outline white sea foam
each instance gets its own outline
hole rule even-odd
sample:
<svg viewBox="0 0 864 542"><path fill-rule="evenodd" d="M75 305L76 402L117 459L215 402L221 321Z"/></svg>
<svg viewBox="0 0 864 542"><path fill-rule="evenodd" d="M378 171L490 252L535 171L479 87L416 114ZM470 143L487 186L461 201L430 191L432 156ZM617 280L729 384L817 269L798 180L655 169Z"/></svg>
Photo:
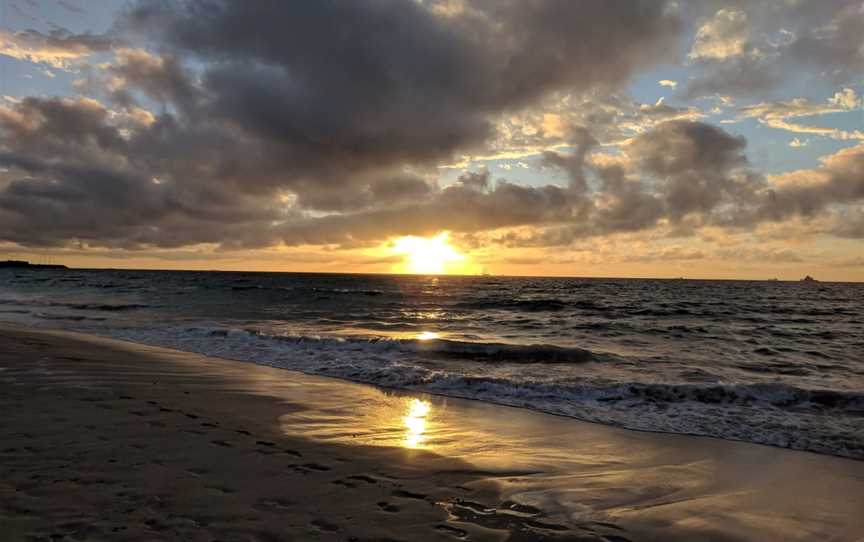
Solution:
<svg viewBox="0 0 864 542"><path fill-rule="evenodd" d="M712 436L864 459L860 421L864 413L864 392L806 389L780 383L736 384L610 382L596 371L562 380L540 376L530 377L510 369L495 371L497 364L507 366L506 345L434 342L424 346L421 341L295 335L272 335L255 330L223 328L190 328L178 333L170 331L120 334L122 338L225 358L390 387L416 390L533 409L631 429ZM494 353L494 362L470 371L458 353L466 352L466 358L476 364L477 353ZM579 350L582 361L601 364L612 357ZM542 353L546 347L510 345L518 358L528 347ZM443 350L448 359L430 363Z"/></svg>

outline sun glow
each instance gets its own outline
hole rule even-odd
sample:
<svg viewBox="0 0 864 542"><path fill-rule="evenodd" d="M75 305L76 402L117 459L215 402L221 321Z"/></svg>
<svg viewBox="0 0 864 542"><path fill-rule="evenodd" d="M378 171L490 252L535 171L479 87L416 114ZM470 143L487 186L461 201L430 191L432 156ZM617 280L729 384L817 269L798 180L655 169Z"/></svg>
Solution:
<svg viewBox="0 0 864 542"><path fill-rule="evenodd" d="M443 232L431 238L408 236L397 238L392 244L391 253L404 256L404 261L397 267L397 271L418 274L471 274L475 272L467 257L459 252L449 243L449 232Z"/></svg>

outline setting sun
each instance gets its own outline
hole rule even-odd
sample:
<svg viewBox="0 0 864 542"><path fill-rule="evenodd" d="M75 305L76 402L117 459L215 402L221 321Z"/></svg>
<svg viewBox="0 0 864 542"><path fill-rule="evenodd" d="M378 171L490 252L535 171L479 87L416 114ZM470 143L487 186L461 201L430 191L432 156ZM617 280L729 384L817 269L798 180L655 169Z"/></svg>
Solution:
<svg viewBox="0 0 864 542"><path fill-rule="evenodd" d="M449 243L449 232L443 232L430 238L411 236L401 237L392 242L391 253L404 256L404 261L397 266L399 271L403 272L421 274L445 274L454 273L471 274L473 266L469 263L467 257Z"/></svg>

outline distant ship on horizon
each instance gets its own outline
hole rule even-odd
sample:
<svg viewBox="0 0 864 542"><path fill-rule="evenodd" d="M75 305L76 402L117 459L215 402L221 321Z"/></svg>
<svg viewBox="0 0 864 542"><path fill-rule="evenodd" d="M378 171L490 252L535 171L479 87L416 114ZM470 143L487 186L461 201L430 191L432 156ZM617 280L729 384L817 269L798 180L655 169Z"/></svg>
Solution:
<svg viewBox="0 0 864 542"><path fill-rule="evenodd" d="M812 283L819 282L819 281L809 275L808 275L801 279L801 282L805 282L809 283L814 282Z"/></svg>

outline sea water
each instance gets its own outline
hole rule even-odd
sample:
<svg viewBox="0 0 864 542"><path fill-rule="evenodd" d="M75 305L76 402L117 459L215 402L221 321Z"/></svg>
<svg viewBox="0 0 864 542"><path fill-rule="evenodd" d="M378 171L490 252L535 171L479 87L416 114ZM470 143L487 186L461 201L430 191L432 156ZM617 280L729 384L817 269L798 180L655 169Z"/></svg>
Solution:
<svg viewBox="0 0 864 542"><path fill-rule="evenodd" d="M42 328L62 328L315 374L529 408L632 429L713 436L864 459L864 284L733 281L364 275L274 273L0 269L0 320Z"/></svg>

